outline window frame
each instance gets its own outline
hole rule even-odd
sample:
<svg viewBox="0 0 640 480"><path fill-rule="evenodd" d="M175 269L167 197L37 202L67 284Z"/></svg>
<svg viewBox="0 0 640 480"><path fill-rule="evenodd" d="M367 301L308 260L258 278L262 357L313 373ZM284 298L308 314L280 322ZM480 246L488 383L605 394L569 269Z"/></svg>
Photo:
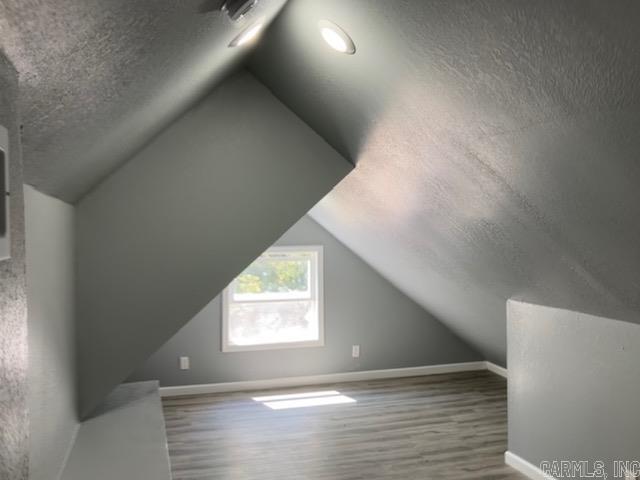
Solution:
<svg viewBox="0 0 640 480"><path fill-rule="evenodd" d="M231 287L236 278L223 290L222 297L221 342L221 351L225 353L254 351L275 350L295 348L322 347L325 345L325 335L324 314L323 245L307 245L303 246L297 245L295 246L273 246L266 250L261 256L270 253L281 253L312 252L316 254L317 258L316 271L317 269L316 282L316 295L318 306L318 340L313 340L292 342L272 343L252 345L231 345L228 338L229 326L229 308L231 291ZM310 272L311 289L313 285L313 263L312 261ZM269 303L267 302L256 302L259 303ZM280 300L272 300L275 302Z"/></svg>

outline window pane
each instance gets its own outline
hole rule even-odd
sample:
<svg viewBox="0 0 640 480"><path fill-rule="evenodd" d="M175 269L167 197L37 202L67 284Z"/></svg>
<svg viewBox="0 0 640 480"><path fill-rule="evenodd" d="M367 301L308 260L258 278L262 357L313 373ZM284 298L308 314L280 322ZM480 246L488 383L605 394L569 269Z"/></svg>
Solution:
<svg viewBox="0 0 640 480"><path fill-rule="evenodd" d="M320 247L273 247L258 258L228 286L224 294L223 322L225 335L223 342L223 349L238 350L260 348L277 348L284 344L301 344L315 346L323 343L321 316L322 303L322 274L320 261L322 252Z"/></svg>
<svg viewBox="0 0 640 480"><path fill-rule="evenodd" d="M311 263L309 257L293 256L285 254L280 258L275 258L271 255L262 256L251 264L243 273L239 275L233 283L233 301L257 301L293 299L310 299L310 277Z"/></svg>
<svg viewBox="0 0 640 480"><path fill-rule="evenodd" d="M228 341L229 345L243 346L294 342L315 341L320 339L318 319L318 306L317 301L305 301L234 303L229 304L228 335Z"/></svg>

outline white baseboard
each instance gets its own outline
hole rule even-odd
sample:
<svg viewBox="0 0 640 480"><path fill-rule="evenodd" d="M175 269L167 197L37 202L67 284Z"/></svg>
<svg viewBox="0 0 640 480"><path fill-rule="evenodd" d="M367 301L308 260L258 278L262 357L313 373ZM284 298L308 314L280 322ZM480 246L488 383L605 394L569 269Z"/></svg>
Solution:
<svg viewBox="0 0 640 480"><path fill-rule="evenodd" d="M496 364L488 361L485 362L486 365L486 369L492 372L505 378L507 378L507 369Z"/></svg>
<svg viewBox="0 0 640 480"><path fill-rule="evenodd" d="M506 464L514 468L527 477L533 480L556 480L555 478L543 472L541 469L527 461L521 457L507 450L504 455Z"/></svg>
<svg viewBox="0 0 640 480"><path fill-rule="evenodd" d="M380 370L363 371L295 377L290 377L222 383L163 387L159 389L161 397L170 397L188 395L244 391L291 387L310 385L325 384L391 378L397 378L484 370L489 369L486 361L477 361L469 362Z"/></svg>

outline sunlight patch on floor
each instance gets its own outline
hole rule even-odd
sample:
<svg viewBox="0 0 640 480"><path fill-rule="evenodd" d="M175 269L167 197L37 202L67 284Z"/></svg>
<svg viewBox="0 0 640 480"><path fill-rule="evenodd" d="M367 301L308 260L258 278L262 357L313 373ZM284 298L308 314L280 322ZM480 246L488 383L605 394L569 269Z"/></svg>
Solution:
<svg viewBox="0 0 640 480"><path fill-rule="evenodd" d="M334 390L328 390L326 391L321 391L291 394L254 397L253 400L260 403L273 410L279 410L297 408L321 406L356 403L356 399L343 395L339 392Z"/></svg>

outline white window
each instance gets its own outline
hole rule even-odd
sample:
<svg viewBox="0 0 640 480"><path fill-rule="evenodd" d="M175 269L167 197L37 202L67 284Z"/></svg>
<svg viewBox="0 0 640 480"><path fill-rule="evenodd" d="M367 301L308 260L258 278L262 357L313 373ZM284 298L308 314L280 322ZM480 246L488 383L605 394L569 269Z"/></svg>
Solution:
<svg viewBox="0 0 640 480"><path fill-rule="evenodd" d="M272 247L259 257L226 288L223 294L222 348L223 352L313 346L322 346L324 342L323 307L322 246L303 246L301 247Z"/></svg>

